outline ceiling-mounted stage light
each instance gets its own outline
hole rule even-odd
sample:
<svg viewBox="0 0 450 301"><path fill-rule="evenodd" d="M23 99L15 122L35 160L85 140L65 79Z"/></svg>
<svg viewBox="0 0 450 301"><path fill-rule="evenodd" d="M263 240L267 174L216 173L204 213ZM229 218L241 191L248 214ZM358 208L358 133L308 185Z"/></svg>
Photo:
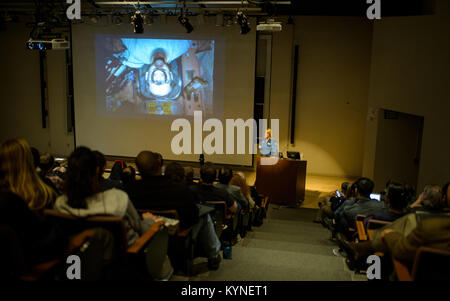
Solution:
<svg viewBox="0 0 450 301"><path fill-rule="evenodd" d="M132 18L132 22L134 29L134 33L138 34L142 34L144 31L144 20L139 10L137 10L133 16Z"/></svg>
<svg viewBox="0 0 450 301"><path fill-rule="evenodd" d="M95 24L99 23L100 19L101 18L97 15L94 15L90 17L90 22L94 24Z"/></svg>
<svg viewBox="0 0 450 301"><path fill-rule="evenodd" d="M240 25L241 29L240 33L242 34L246 34L251 30L248 23L248 18L242 11L238 11L236 16L238 24Z"/></svg>
<svg viewBox="0 0 450 301"><path fill-rule="evenodd" d="M190 23L188 18L183 14L181 14L178 18L179 23L183 25L188 33L192 32L194 28L193 27L191 23Z"/></svg>

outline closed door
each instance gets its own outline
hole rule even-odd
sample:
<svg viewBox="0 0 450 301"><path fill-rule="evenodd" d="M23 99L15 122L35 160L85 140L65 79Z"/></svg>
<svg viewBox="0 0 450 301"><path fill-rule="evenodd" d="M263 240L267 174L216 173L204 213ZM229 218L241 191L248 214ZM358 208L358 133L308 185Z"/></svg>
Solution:
<svg viewBox="0 0 450 301"><path fill-rule="evenodd" d="M386 182L390 179L401 183L407 183L417 188L417 184L420 160L421 144L424 120L424 117L381 109L379 113L375 163L374 178L376 191L381 191L385 186Z"/></svg>

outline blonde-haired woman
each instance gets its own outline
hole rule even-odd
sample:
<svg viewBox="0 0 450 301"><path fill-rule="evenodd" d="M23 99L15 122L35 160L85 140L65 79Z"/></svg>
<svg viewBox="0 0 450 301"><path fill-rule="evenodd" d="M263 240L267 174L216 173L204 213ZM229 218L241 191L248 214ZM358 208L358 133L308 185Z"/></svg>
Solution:
<svg viewBox="0 0 450 301"><path fill-rule="evenodd" d="M255 207L255 203L251 196L250 188L249 187L246 182L246 178L244 173L240 172L237 172L232 178L230 182L229 181L229 185L234 185L240 187L242 194L247 198L249 202L250 208L254 208Z"/></svg>
<svg viewBox="0 0 450 301"><path fill-rule="evenodd" d="M35 169L32 153L29 144L23 139L10 139L1 144L0 149L0 189L11 192L21 197L27 204L31 210L40 210L48 207L52 207L56 196L55 192L41 180Z"/></svg>

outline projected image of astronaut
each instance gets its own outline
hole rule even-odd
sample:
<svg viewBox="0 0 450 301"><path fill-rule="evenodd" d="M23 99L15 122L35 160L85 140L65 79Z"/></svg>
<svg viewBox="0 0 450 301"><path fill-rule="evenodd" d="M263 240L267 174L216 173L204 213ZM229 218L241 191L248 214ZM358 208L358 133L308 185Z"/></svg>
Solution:
<svg viewBox="0 0 450 301"><path fill-rule="evenodd" d="M133 39L124 38L111 41L111 54L107 62L106 69L107 87L106 91L107 101L107 110L121 112L132 112L162 115L193 115L194 110L201 110L206 113L212 113L213 77L213 41L153 39Z"/></svg>

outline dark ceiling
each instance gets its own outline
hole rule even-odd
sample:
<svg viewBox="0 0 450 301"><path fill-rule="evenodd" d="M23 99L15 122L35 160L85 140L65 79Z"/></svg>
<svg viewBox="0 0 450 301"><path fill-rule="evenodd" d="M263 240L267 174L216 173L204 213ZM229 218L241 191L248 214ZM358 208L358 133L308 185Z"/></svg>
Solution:
<svg viewBox="0 0 450 301"><path fill-rule="evenodd" d="M280 0L276 1L264 0L249 0L244 7L248 8L248 15L266 15L270 14L291 16L295 15L326 16L365 16L369 5L366 0ZM7 15L13 15L34 14L38 6L41 10L64 13L68 6L65 0L2 0L0 3L0 17ZM435 0L381 0L381 16L404 16L433 14L435 9ZM189 13L196 14L200 13L215 14L219 12L232 14L241 7L241 1L235 1L231 0L225 1L186 0L186 8ZM123 4L116 0L82 0L82 14L108 14L133 10L135 6L128 4ZM140 5L141 10L147 10L154 14L171 13L178 13L183 6L183 1L169 0L163 1L147 1L153 4ZM276 4L276 2L289 2L292 4Z"/></svg>

